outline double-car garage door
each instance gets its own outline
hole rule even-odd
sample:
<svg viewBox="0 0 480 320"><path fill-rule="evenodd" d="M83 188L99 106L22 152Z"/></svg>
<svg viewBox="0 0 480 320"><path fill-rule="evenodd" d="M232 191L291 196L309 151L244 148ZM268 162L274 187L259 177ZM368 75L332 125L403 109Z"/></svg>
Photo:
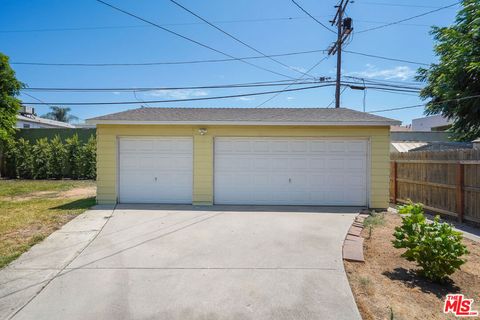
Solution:
<svg viewBox="0 0 480 320"><path fill-rule="evenodd" d="M367 140L357 140L306 138L259 138L251 137L233 138L219 137L214 139L214 203L219 204L297 205L340 205L365 206L367 199ZM121 138L119 145L119 201L125 203L191 203L193 184L193 142L191 138Z"/></svg>

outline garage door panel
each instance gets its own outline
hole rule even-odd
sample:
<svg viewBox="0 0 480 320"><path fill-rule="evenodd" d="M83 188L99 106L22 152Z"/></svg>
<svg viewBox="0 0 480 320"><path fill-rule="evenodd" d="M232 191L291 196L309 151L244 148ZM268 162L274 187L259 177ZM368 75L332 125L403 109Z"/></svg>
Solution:
<svg viewBox="0 0 480 320"><path fill-rule="evenodd" d="M332 205L366 205L367 141L357 140L342 140L287 138L216 138L215 146L214 195L216 203L227 204Z"/></svg>
<svg viewBox="0 0 480 320"><path fill-rule="evenodd" d="M191 138L121 138L119 144L119 201L125 203L192 203L193 171L193 143Z"/></svg>

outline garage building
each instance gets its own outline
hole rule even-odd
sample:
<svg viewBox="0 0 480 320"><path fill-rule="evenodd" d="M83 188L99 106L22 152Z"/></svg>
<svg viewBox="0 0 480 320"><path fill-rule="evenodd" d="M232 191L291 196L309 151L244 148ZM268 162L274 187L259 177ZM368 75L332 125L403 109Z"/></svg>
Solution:
<svg viewBox="0 0 480 320"><path fill-rule="evenodd" d="M219 204L261 205L302 205L363 206L373 208L386 208L388 204L389 182L389 160L390 126L400 124L395 120L344 108L140 108L89 119L88 123L97 124L97 200L98 204L125 203L160 203L206 205Z"/></svg>

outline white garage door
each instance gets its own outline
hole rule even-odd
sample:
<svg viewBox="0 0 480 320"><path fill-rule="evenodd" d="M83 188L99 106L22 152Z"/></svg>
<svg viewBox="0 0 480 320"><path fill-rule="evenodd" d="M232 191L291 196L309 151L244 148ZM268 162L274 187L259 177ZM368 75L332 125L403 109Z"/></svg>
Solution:
<svg viewBox="0 0 480 320"><path fill-rule="evenodd" d="M367 201L367 140L304 139L286 138L216 138L215 143L215 167L214 188L215 203L222 204L306 205L329 205L364 206Z"/></svg>
<svg viewBox="0 0 480 320"><path fill-rule="evenodd" d="M191 138L121 138L119 144L119 201L123 203L192 203L193 158L193 144Z"/></svg>

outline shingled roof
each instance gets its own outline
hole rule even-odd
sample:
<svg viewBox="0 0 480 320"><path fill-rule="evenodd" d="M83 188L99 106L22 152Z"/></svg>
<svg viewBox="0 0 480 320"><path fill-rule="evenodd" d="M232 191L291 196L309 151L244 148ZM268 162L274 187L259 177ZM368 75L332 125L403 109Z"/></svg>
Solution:
<svg viewBox="0 0 480 320"><path fill-rule="evenodd" d="M141 108L115 113L93 118L87 120L88 123L97 124L117 123L122 124L235 124L279 124L286 125L290 124L321 125L399 125L399 121L367 113L357 111L345 108L290 108L183 108Z"/></svg>

